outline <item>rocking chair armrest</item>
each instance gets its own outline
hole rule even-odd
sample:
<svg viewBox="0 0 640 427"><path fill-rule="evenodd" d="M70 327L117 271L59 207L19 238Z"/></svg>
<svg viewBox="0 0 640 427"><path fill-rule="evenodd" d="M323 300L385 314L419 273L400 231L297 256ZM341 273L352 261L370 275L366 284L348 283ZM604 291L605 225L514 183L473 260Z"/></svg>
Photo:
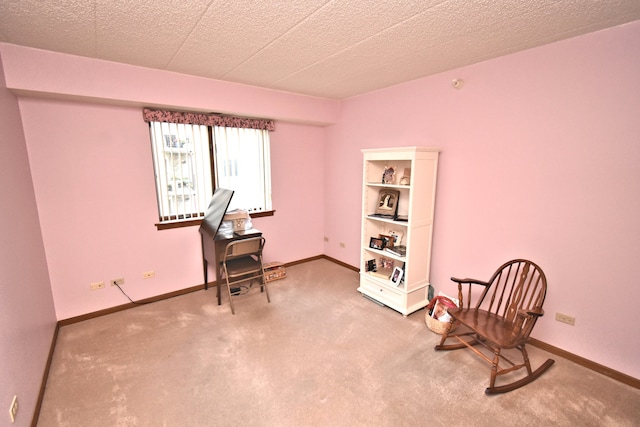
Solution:
<svg viewBox="0 0 640 427"><path fill-rule="evenodd" d="M529 315L537 316L538 317L542 317L544 314L544 310L541 308L534 310L525 310L525 313Z"/></svg>
<svg viewBox="0 0 640 427"><path fill-rule="evenodd" d="M516 318L512 324L512 335L511 337L514 342L520 341L527 337L530 332L531 327L525 327L525 322L528 324L537 318L543 316L544 312L541 308L539 309L530 310L524 309L518 309L516 313Z"/></svg>
<svg viewBox="0 0 640 427"><path fill-rule="evenodd" d="M451 280L458 283L459 284L476 284L481 285L486 287L489 286L489 282L481 281L476 279L466 278L462 279L454 277L451 277Z"/></svg>
<svg viewBox="0 0 640 427"><path fill-rule="evenodd" d="M541 309L535 310L519 309L517 312L517 317L524 319L534 317L541 317L544 315L544 311Z"/></svg>
<svg viewBox="0 0 640 427"><path fill-rule="evenodd" d="M471 285L475 284L484 286L486 288L490 286L490 283L482 281L475 279L466 278L462 279L454 277L450 277L452 281L457 282L458 286L458 303L460 308L464 307L464 303L462 287L463 284L468 284L468 296L469 300L467 303L467 307L469 307L471 302Z"/></svg>

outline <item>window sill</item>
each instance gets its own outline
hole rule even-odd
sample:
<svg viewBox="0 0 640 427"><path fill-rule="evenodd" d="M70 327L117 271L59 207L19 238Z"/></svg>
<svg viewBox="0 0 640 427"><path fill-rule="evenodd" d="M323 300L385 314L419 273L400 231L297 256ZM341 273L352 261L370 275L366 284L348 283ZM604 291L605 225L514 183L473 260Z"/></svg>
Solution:
<svg viewBox="0 0 640 427"><path fill-rule="evenodd" d="M159 230L173 229L178 228L196 226L200 226L202 219L191 219L179 220L163 221L155 224L156 228ZM275 210L268 211L258 212L250 214L251 218L274 216Z"/></svg>

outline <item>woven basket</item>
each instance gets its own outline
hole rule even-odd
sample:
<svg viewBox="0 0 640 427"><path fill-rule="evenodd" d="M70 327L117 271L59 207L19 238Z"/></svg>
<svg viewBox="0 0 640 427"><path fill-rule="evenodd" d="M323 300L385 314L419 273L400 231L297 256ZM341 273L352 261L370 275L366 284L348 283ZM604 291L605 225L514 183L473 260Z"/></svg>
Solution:
<svg viewBox="0 0 640 427"><path fill-rule="evenodd" d="M457 302L446 296L441 294L439 296L432 298L426 308L425 321L428 328L434 332L438 334L444 334L451 325L451 332L455 329L457 325L455 321L452 325L450 321L443 322L436 319L430 316L430 312L436 308L438 303L442 303L446 307L457 307Z"/></svg>
<svg viewBox="0 0 640 427"><path fill-rule="evenodd" d="M432 331L438 334L442 335L450 326L450 322L442 322L430 316L428 310L427 311L425 317L425 321L428 328ZM453 330L458 326L454 323L452 329Z"/></svg>

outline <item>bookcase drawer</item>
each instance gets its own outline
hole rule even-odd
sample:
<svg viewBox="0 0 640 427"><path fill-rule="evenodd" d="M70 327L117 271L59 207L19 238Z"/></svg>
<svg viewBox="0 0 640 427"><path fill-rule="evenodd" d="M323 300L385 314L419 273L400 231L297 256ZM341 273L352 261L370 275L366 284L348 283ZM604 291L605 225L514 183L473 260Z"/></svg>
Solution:
<svg viewBox="0 0 640 427"><path fill-rule="evenodd" d="M402 292L381 284L363 275L361 276L360 291L388 306L395 307L401 306L404 302L404 296Z"/></svg>

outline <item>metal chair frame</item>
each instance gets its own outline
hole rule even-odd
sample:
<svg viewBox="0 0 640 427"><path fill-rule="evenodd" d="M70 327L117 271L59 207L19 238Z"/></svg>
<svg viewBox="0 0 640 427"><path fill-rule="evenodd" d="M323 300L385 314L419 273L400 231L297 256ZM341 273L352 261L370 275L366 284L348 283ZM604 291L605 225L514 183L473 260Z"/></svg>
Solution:
<svg viewBox="0 0 640 427"><path fill-rule="evenodd" d="M265 237L256 237L233 241L227 244L222 262L222 270L226 283L232 314L235 314L235 311L231 289L232 285L236 285L248 281L259 280L261 292L265 291L269 304L270 300L263 264L262 255L265 242Z"/></svg>

